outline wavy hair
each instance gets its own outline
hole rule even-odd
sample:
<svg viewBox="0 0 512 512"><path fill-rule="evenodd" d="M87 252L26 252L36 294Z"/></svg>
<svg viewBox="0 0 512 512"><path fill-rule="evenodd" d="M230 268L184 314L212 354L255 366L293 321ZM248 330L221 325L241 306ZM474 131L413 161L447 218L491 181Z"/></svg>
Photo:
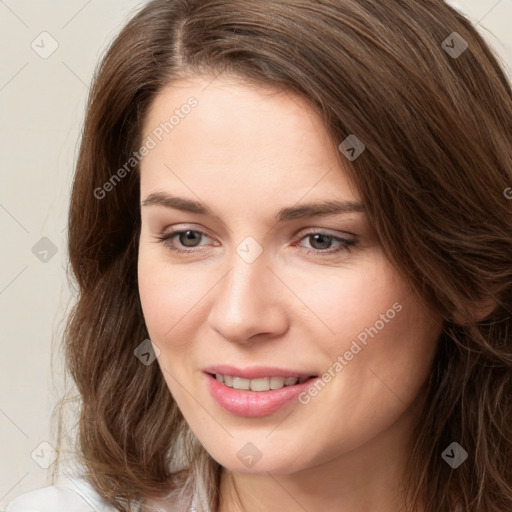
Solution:
<svg viewBox="0 0 512 512"><path fill-rule="evenodd" d="M206 452L190 430L168 388L157 364L143 365L133 352L148 336L138 294L137 264L140 223L138 163L106 194L95 193L129 160L142 143L141 128L149 106L164 87L188 75L225 73L253 84L285 89L306 98L322 118L335 146L354 133L367 148L354 162L340 156L340 161L358 188L370 220L389 259L418 295L445 319L429 378L427 398L410 456L406 485L409 511L413 511L421 496L427 496L426 512L501 512L512 509L512 91L502 63L467 18L440 0L153 0L144 5L127 23L104 54L92 82L70 201L68 236L69 263L78 294L63 337L66 366L76 386L78 410L76 453L93 488L119 511L148 510L147 499L172 499L174 511L186 512L198 492L205 498L200 510L216 512L221 466ZM440 455L455 440L468 452L468 461L453 470ZM55 409L59 416L58 448L63 440L62 406L72 398L65 396Z"/></svg>

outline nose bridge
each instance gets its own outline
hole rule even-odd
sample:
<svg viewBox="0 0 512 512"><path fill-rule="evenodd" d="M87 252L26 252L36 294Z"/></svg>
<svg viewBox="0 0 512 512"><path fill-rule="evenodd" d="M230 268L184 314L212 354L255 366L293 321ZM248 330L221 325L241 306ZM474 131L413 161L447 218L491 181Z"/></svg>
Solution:
<svg viewBox="0 0 512 512"><path fill-rule="evenodd" d="M251 236L246 236L238 245L234 247L229 259L229 263L231 270L228 276L225 291L229 300L234 302L233 306L241 306L246 299L251 299L258 291L259 285L264 284L268 278L267 274L271 274L268 267L271 263L268 250L264 251L263 247L256 239Z"/></svg>
<svg viewBox="0 0 512 512"><path fill-rule="evenodd" d="M222 291L222 297L218 299L223 301L225 306L235 321L237 317L240 319L242 314L257 310L262 306L261 301L264 290L269 284L267 275L271 273L267 267L269 262L266 255L261 254L253 260L245 259L244 255L240 256L237 247L237 251L233 256L231 260L230 271L224 284Z"/></svg>
<svg viewBox="0 0 512 512"><path fill-rule="evenodd" d="M229 264L230 270L219 285L210 316L211 325L227 339L234 341L243 341L258 333L275 333L284 327L285 323L284 309L280 305L278 298L278 290L279 282L268 267L272 264L261 248L257 254L257 248L251 240L245 240L237 246L230 259Z"/></svg>

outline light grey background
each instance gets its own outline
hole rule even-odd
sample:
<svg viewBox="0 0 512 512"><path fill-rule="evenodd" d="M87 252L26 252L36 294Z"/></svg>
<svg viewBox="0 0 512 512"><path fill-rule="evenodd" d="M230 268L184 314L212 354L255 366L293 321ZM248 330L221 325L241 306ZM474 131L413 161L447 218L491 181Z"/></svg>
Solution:
<svg viewBox="0 0 512 512"><path fill-rule="evenodd" d="M51 353L52 341L58 343L73 292L67 284L64 270L66 258L66 213L73 168L90 79L100 57L113 37L143 2L131 0L4 0L0 0L0 38L1 46L0 89L0 156L1 160L0 217L1 248L0 289L2 356L0 364L1 385L0 408L0 511L13 498L27 491L49 485L45 465L51 462L53 439L50 429L50 414L62 390L62 369L58 353ZM450 2L466 13L495 49L508 73L512 77L512 0L467 0ZM46 55L56 43L58 48L50 56ZM39 242L44 237L51 241L51 246L45 241Z"/></svg>

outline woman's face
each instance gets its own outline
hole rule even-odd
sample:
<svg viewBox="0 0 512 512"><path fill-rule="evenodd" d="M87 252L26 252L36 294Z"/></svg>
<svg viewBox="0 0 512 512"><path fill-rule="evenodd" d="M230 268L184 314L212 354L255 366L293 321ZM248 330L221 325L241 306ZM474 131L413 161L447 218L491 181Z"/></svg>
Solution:
<svg viewBox="0 0 512 512"><path fill-rule="evenodd" d="M360 203L360 196L342 169L345 157L330 141L319 116L299 97L214 77L197 77L169 86L156 98L145 120L144 133L148 151L141 165L141 229L138 271L140 297L149 334L159 356L157 360L169 388L191 429L213 458L233 472L291 473L329 461L383 438L387 432L406 421L408 407L419 403L420 392L429 372L442 322L414 299L406 283L386 257ZM255 380L227 379L227 383L254 391L231 388L208 375L216 372L234 377L259 377ZM282 376L317 377L283 389Z"/></svg>

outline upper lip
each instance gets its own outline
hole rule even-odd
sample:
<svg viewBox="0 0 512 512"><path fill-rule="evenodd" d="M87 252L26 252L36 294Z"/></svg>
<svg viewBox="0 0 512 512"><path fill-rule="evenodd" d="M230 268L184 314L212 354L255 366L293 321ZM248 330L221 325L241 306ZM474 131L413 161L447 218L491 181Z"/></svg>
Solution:
<svg viewBox="0 0 512 512"><path fill-rule="evenodd" d="M311 377L316 376L316 372L309 372L266 366L255 366L243 368L239 368L228 365L216 365L203 368L204 373L219 374L244 378L249 379L253 379L275 377Z"/></svg>

